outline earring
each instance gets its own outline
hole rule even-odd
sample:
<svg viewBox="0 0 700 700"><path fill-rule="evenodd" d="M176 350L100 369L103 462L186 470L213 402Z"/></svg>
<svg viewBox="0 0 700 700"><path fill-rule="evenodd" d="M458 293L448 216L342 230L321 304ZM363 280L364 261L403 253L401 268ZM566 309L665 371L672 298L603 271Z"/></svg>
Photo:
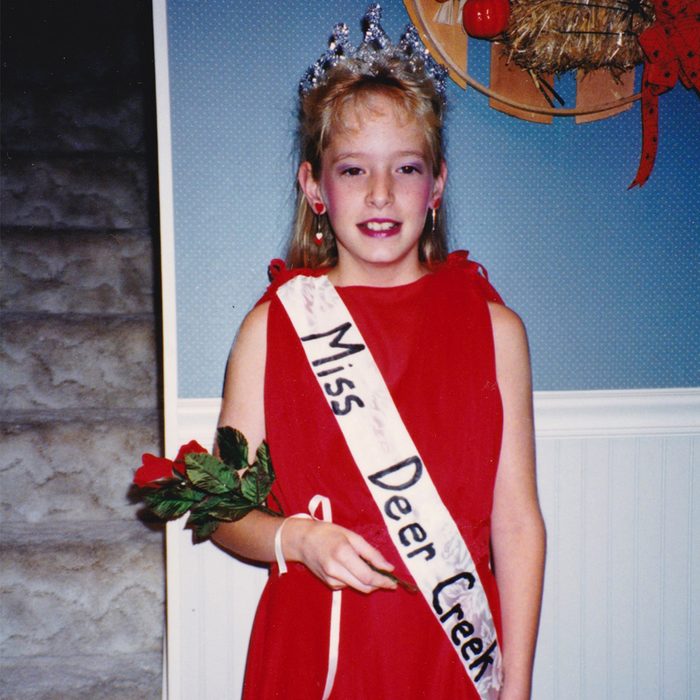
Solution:
<svg viewBox="0 0 700 700"><path fill-rule="evenodd" d="M435 234L436 227L437 211L440 206L441 202L441 198L437 198L434 203L431 209L431 235Z"/></svg>
<svg viewBox="0 0 700 700"><path fill-rule="evenodd" d="M314 237L314 244L320 247L323 243L324 239L324 233L321 227L321 222L320 218L325 212L325 206L320 202L316 202L313 206L315 211L316 225L317 231Z"/></svg>

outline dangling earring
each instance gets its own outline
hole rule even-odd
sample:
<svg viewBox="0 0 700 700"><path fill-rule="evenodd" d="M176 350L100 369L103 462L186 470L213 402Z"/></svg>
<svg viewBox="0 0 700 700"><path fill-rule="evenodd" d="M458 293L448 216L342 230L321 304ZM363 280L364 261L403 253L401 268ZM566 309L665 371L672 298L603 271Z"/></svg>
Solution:
<svg viewBox="0 0 700 700"><path fill-rule="evenodd" d="M441 202L441 198L437 198L433 205L431 209L431 235L434 235L436 231L436 227L437 211L440 206Z"/></svg>
<svg viewBox="0 0 700 700"><path fill-rule="evenodd" d="M314 237L314 244L320 247L324 241L324 233L321 227L321 221L320 217L325 213L325 206L320 202L316 202L313 206L315 211L316 227L317 231Z"/></svg>

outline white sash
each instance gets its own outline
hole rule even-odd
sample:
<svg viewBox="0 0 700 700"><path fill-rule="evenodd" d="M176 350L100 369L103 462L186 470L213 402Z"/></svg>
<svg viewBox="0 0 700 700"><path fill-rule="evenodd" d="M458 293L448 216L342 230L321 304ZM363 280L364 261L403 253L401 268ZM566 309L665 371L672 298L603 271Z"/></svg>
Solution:
<svg viewBox="0 0 700 700"><path fill-rule="evenodd" d="M344 436L353 457L378 507L393 542L482 699L496 700L501 682L501 654L490 609L472 557L451 515L442 501L396 407L380 372L350 313L330 281L325 277L297 276L280 287L276 292L298 334L312 369Z"/></svg>

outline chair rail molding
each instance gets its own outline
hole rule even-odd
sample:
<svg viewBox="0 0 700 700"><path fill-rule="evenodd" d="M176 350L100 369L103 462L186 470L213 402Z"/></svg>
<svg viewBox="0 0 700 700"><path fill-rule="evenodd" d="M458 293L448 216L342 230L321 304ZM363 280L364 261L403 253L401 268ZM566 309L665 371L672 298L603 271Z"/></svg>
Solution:
<svg viewBox="0 0 700 700"><path fill-rule="evenodd" d="M700 433L700 388L673 388L667 389L604 390L598 391L551 391L534 393L534 405L537 438L595 437L607 437L637 435L690 435ZM177 419L181 440L200 436L212 443L220 404L219 398L179 398L177 405Z"/></svg>

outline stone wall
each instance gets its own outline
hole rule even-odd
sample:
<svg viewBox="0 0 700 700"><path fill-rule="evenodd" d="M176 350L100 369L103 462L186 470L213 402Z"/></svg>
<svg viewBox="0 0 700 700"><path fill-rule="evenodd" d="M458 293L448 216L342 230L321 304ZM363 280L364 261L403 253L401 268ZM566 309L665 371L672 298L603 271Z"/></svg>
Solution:
<svg viewBox="0 0 700 700"><path fill-rule="evenodd" d="M2 256L0 316L0 426L2 434L0 506L1 550L0 697L8 700L160 698L164 587L162 531L143 526L127 496L129 481L143 451L161 451L158 331L156 173L151 7L145 0L9 0L2 2Z"/></svg>

